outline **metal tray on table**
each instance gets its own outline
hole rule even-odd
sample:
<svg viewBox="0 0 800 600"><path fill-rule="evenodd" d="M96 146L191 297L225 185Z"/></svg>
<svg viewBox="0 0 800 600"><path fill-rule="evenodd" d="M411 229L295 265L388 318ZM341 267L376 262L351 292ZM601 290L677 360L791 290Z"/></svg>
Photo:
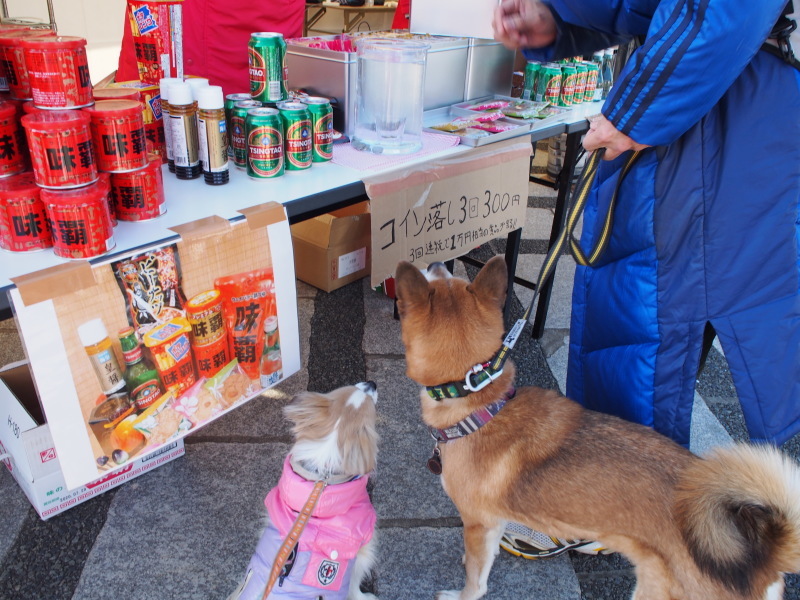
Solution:
<svg viewBox="0 0 800 600"><path fill-rule="evenodd" d="M530 123L524 122L513 122L507 118L498 119L495 123L517 126L513 129L497 133L483 132L469 128L450 132L434 128L433 126L452 122L455 119L474 114L474 111L457 110L451 106L423 112L423 127L426 132L447 135L452 135L460 138L460 143L469 146L481 146L511 138L530 134Z"/></svg>
<svg viewBox="0 0 800 600"><path fill-rule="evenodd" d="M507 116L504 118L510 122L521 123L526 123L530 125L532 129L537 129L561 122L569 112L570 108L546 105L539 110L537 116L533 116L529 118L522 118ZM525 103L534 106L543 104L528 100L500 95L492 95L478 98L455 104L451 107L455 112L461 115L465 115L474 114L479 111L470 110L469 107L482 103L498 100L502 100L517 103Z"/></svg>

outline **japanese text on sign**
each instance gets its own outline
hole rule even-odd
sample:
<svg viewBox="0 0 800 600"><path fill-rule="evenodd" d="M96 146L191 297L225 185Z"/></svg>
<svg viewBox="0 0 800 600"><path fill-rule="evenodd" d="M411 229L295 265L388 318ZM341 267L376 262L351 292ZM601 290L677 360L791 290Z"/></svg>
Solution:
<svg viewBox="0 0 800 600"><path fill-rule="evenodd" d="M530 142L526 140L513 140L465 152L455 158L447 157L401 172L365 181L365 186L370 197L372 246L372 286L376 285L394 273L398 261L407 261L423 267L433 262L449 260L463 255L490 240L507 236L524 225L527 203L530 163Z"/></svg>
<svg viewBox="0 0 800 600"><path fill-rule="evenodd" d="M442 253L462 250L467 251L484 242L499 236L506 235L522 226L515 216L495 222L487 221L490 217L505 213L510 208L518 207L523 201L519 194L495 193L487 189L481 197L475 196L471 197L463 196L457 199L441 200L429 207L414 207L406 211L399 222L393 218L378 226L384 238L376 240L382 251L389 249L400 237L406 240L407 256L403 259L411 262ZM452 233L452 225L467 225L467 229L456 233Z"/></svg>

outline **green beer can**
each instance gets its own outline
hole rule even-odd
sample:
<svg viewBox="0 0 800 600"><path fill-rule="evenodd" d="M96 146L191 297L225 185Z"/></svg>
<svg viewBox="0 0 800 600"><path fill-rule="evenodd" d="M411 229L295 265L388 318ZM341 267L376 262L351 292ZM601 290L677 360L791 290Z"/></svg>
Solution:
<svg viewBox="0 0 800 600"><path fill-rule="evenodd" d="M228 132L232 132L231 112L236 102L245 101L251 101L250 93L233 93L225 96L224 103L224 107L226 122L226 127ZM228 154L228 158L233 158L233 148L232 141L229 135Z"/></svg>
<svg viewBox="0 0 800 600"><path fill-rule="evenodd" d="M256 179L274 178L283 175L285 170L284 161L284 127L283 120L278 109L262 107L248 109L246 117L247 161L246 171L249 177Z"/></svg>
<svg viewBox="0 0 800 600"><path fill-rule="evenodd" d="M331 160L333 147L333 117L332 108L328 99L320 97L307 97L303 101L307 106L311 116L312 144L312 162L325 162Z"/></svg>
<svg viewBox="0 0 800 600"><path fill-rule="evenodd" d="M536 83L536 92L534 100L538 102L548 102L554 105L558 105L562 82L562 73L560 64L548 63L541 67Z"/></svg>
<svg viewBox="0 0 800 600"><path fill-rule="evenodd" d="M248 110L261 107L261 102L254 100L243 100L235 103L231 111L231 118L230 141L233 151L233 161L235 166L242 169L246 169L247 163L247 153L246 120Z"/></svg>
<svg viewBox="0 0 800 600"><path fill-rule="evenodd" d="M306 104L299 102L287 102L278 103L278 108L284 121L285 141L285 169L290 170L301 170L309 168L312 163L313 147L311 125L311 114Z"/></svg>
<svg viewBox="0 0 800 600"><path fill-rule="evenodd" d="M584 94L584 102L590 102L594 100L595 91L597 87L599 72L599 66L592 62L586 62L585 64L587 68L587 79Z"/></svg>
<svg viewBox="0 0 800 600"><path fill-rule="evenodd" d="M572 106L574 102L574 95L577 76L577 70L573 64L566 65L566 64L561 67L562 73L562 82L558 104L559 106L568 107Z"/></svg>
<svg viewBox="0 0 800 600"><path fill-rule="evenodd" d="M584 101L588 70L584 63L580 62L575 64L575 66L577 73L574 96L573 99L573 104L580 104Z"/></svg>
<svg viewBox="0 0 800 600"><path fill-rule="evenodd" d="M533 100L535 93L536 80L541 68L541 64L538 62L527 62L524 75L524 79L522 95L522 99L527 100Z"/></svg>
<svg viewBox="0 0 800 600"><path fill-rule="evenodd" d="M248 46L248 54L250 89L251 98L265 103L282 101L288 98L286 83L287 78L286 67L286 44L282 34L275 32L252 33Z"/></svg>

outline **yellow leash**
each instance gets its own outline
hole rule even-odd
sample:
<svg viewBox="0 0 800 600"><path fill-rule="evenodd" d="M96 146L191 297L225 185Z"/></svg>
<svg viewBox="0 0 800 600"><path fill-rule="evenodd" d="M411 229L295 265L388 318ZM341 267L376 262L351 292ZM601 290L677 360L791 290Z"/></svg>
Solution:
<svg viewBox="0 0 800 600"><path fill-rule="evenodd" d="M297 544L302 533L305 528L312 513L323 491L327 484L325 481L317 481L308 499L299 514L291 529L279 549L274 560L268 581L264 592L262 596L262 600L266 600L279 577L281 572L293 549Z"/></svg>
<svg viewBox="0 0 800 600"><path fill-rule="evenodd" d="M614 190L597 244L588 254L583 251L573 233L576 225L585 207L589 193L601 160L605 152L605 148L600 148L589 155L576 187L573 199L567 212L565 225L546 256L535 286L532 300L522 317L516 322L504 339L503 345L493 358L489 368L496 374L484 382L488 383L501 371L502 367L532 312L538 293L542 286L552 274L558 261L568 241L570 253L580 266L594 266L607 246L611 235L615 205L621 183L640 155L642 151L634 151L627 159L621 170Z"/></svg>

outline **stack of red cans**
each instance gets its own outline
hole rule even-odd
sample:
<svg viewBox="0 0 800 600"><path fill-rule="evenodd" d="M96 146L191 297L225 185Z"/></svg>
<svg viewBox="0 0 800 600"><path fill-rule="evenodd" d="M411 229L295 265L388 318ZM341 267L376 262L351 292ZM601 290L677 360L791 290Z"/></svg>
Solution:
<svg viewBox="0 0 800 600"><path fill-rule="evenodd" d="M90 114L92 133L99 171L110 173L111 204L117 219L124 221L148 221L165 213L165 203L160 158L148 156L141 102L129 99L99 101L92 107L85 110Z"/></svg>

